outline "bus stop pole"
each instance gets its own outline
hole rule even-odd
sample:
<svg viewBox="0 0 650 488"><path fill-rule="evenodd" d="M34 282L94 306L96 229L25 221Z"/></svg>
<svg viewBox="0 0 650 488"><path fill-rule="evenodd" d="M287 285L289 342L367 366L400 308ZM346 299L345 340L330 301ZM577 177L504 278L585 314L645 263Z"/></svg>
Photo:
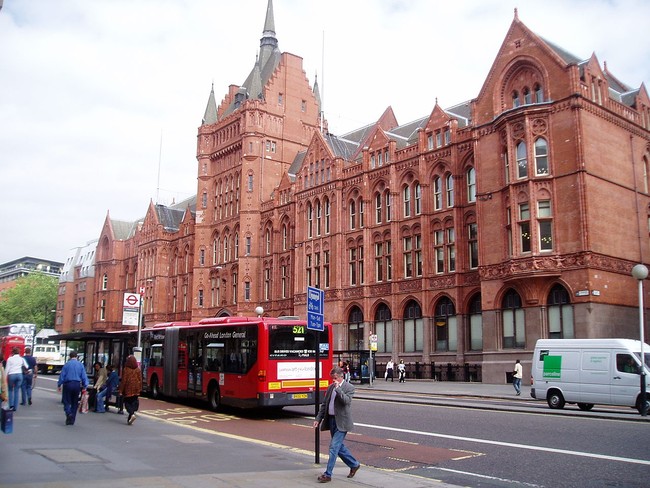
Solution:
<svg viewBox="0 0 650 488"><path fill-rule="evenodd" d="M315 418L317 417L320 406L320 333L318 330L314 330L315 338L315 393ZM320 464L320 426L317 426L315 430L315 464Z"/></svg>

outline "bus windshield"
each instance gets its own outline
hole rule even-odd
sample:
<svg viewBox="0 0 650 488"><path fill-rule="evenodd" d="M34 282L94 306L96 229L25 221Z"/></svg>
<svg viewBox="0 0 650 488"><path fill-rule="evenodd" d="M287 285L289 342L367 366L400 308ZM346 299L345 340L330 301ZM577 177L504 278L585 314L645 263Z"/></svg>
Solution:
<svg viewBox="0 0 650 488"><path fill-rule="evenodd" d="M316 340L314 331L308 329L303 325L292 325L274 324L269 326L269 358L272 359L314 359L316 350L315 344ZM320 354L324 354L329 348L327 329L318 334L320 345Z"/></svg>

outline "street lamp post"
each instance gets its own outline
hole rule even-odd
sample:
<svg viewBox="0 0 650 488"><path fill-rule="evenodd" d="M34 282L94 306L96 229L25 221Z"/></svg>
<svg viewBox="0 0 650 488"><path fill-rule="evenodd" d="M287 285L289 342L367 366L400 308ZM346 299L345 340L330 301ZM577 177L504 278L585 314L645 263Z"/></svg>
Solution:
<svg viewBox="0 0 650 488"><path fill-rule="evenodd" d="M639 321L640 333L640 354L641 358L640 385L641 396L640 405L640 412L642 416L647 416L648 404L646 397L646 376L644 350L644 311L643 288L643 280L647 278L649 273L648 268L642 264L636 264L632 270L632 275L638 282Z"/></svg>

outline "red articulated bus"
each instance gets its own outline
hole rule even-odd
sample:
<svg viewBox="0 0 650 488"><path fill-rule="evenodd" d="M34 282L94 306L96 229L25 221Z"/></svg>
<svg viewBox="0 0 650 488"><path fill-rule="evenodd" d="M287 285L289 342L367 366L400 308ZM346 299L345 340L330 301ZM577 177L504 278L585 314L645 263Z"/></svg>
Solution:
<svg viewBox="0 0 650 488"><path fill-rule="evenodd" d="M319 352L319 389L323 395L329 383L329 372L333 366L332 325L326 322L323 331L308 330L305 321L291 318L245 317L221 317L202 320L198 323L176 322L160 324L142 330L142 350L143 390L153 397L192 398L206 401L214 411L223 405L245 408L273 407L278 408L294 405L311 405L316 402L315 371L317 347Z"/></svg>

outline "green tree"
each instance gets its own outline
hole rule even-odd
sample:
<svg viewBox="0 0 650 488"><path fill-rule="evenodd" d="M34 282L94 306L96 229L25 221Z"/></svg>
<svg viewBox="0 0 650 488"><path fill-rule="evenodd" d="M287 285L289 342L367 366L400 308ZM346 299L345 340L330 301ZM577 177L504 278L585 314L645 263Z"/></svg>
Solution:
<svg viewBox="0 0 650 488"><path fill-rule="evenodd" d="M55 313L51 312L55 310L57 301L58 278L42 273L34 272L18 279L15 286L0 292L0 325L6 325L14 323L35 323L37 331L45 327L52 328L55 320Z"/></svg>

